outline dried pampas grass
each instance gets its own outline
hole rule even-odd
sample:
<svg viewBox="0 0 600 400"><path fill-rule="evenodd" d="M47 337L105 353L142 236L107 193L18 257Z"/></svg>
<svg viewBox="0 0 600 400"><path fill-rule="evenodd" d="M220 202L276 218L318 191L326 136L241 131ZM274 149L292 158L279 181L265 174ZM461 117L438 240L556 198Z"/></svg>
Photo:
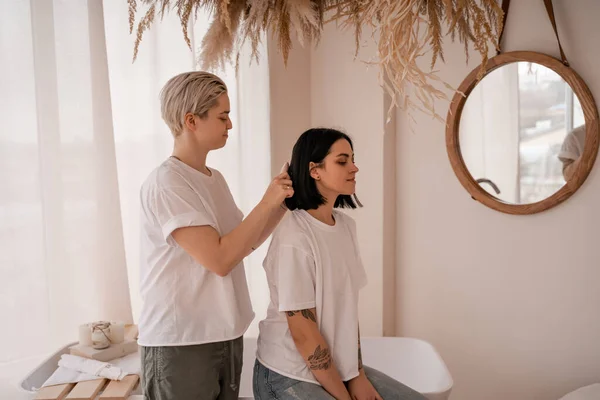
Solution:
<svg viewBox="0 0 600 400"><path fill-rule="evenodd" d="M134 60L138 53L143 34L153 23L157 14L162 17L166 12L174 10L180 18L184 39L191 49L191 44L187 29L192 15L202 8L212 12L213 17L211 25L202 42L199 61L202 69L213 70L221 68L228 62L237 62L241 47L246 41L250 42L254 59L258 60L258 49L262 33L269 31L274 35L286 64L292 47L292 33L301 45L318 43L325 21L335 21L342 26L355 29L357 55L360 47L362 31L367 26L373 31L378 48L378 59L373 62L380 66L382 85L392 98L392 107L399 105L404 108L420 110L439 119L434 107L436 99L449 99L442 88L451 89L435 72L434 68L439 59L444 62L443 39L448 33L453 41L458 39L464 46L467 61L471 47L479 54L485 66L491 46L497 49L499 33L502 27L503 11L496 0L210 0L128 0L130 32L134 30L138 1L147 6L147 10L138 23L134 48ZM431 49L429 69L424 70L419 61Z"/></svg>
<svg viewBox="0 0 600 400"><path fill-rule="evenodd" d="M503 11L496 0L413 0L391 1L384 0L362 1L347 0L336 2L328 8L335 13L330 19L341 22L342 26L355 29L358 47L361 28L368 26L373 30L378 46L378 61L381 72L381 83L392 98L392 107L399 105L409 109L417 109L438 119L443 120L434 107L436 99L449 99L443 88L453 90L437 74L434 69L438 60L444 61L443 40L447 33L451 35L452 41L457 39L464 45L467 62L469 57L469 49L471 45L479 53L482 60L481 77L484 71L483 67L487 61L490 47L498 48L498 39L503 20ZM431 61L429 70L425 70L418 61L426 54L431 49Z"/></svg>

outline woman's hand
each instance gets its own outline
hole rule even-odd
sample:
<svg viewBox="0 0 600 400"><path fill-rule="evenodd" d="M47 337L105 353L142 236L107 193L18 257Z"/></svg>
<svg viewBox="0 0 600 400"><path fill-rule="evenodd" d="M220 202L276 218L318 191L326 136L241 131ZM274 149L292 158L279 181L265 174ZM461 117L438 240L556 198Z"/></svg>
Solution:
<svg viewBox="0 0 600 400"><path fill-rule="evenodd" d="M263 197L263 201L271 207L280 207L285 199L293 196L294 191L290 177L287 171L289 164L286 162L281 171L272 181L266 191Z"/></svg>
<svg viewBox="0 0 600 400"><path fill-rule="evenodd" d="M360 375L357 377L349 381L347 387L352 399L353 400L383 400L381 396L377 392L368 379L363 371L361 369Z"/></svg>

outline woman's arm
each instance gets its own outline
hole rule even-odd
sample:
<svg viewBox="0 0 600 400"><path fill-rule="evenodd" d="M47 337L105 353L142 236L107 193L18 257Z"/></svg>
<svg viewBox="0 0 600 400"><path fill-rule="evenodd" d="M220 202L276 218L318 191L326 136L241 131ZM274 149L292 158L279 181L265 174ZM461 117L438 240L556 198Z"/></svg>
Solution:
<svg viewBox="0 0 600 400"><path fill-rule="evenodd" d="M291 311L286 312L289 328L296 347L317 380L323 387L326 391L338 400L351 400L350 395L345 386L336 368L328 345L322 336L318 328L316 321L316 312L315 308L305 310Z"/></svg>
<svg viewBox="0 0 600 400"><path fill-rule="evenodd" d="M293 195L292 183L287 173L282 173L271 182L262 200L236 228L222 237L212 226L195 226L179 228L172 232L173 239L190 255L200 264L220 276L227 276L255 247L268 225L272 220L273 215L278 215L283 211L280 206L285 198Z"/></svg>
<svg viewBox="0 0 600 400"><path fill-rule="evenodd" d="M257 249L271 234L277 226L287 211L287 208L282 201L280 208L274 211L269 218L269 219L258 240L253 247L253 249ZM290 179L288 172L289 167L289 163L286 162L282 167L280 172L286 179Z"/></svg>
<svg viewBox="0 0 600 400"><path fill-rule="evenodd" d="M281 220L285 214L287 210L282 204L279 209L272 212L264 228L257 241L252 248L256 249L265 242L268 237L270 236Z"/></svg>

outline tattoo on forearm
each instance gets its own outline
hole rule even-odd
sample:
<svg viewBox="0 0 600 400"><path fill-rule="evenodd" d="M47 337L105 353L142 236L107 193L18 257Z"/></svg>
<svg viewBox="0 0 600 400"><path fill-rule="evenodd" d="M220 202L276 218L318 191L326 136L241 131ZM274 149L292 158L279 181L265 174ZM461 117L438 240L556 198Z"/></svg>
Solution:
<svg viewBox="0 0 600 400"><path fill-rule="evenodd" d="M286 313L288 317L292 317L299 313L305 318L310 320L316 323L316 318L314 314L311 310L307 309L303 310L293 311L287 311Z"/></svg>
<svg viewBox="0 0 600 400"><path fill-rule="evenodd" d="M313 354L308 357L309 368L312 370L326 370L330 368L332 361L330 351L327 347L323 349L318 345Z"/></svg>

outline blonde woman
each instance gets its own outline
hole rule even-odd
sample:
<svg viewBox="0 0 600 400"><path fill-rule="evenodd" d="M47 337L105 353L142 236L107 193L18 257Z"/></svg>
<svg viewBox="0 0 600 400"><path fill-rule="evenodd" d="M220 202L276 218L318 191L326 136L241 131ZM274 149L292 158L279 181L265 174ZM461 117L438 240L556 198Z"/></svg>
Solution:
<svg viewBox="0 0 600 400"><path fill-rule="evenodd" d="M207 153L225 146L232 123L229 117L230 104L225 83L215 75L204 72L187 72L174 77L167 82L160 94L162 116L174 136L173 154L150 174L141 188L141 251L140 286L143 303L139 324L144 394L147 400L187 400L237 399L242 365L243 335L254 317L242 260L267 238L285 214L284 199L293 195L292 183L287 173L282 173L271 182L261 201L244 219L236 205L226 182L220 172L206 165Z"/></svg>

